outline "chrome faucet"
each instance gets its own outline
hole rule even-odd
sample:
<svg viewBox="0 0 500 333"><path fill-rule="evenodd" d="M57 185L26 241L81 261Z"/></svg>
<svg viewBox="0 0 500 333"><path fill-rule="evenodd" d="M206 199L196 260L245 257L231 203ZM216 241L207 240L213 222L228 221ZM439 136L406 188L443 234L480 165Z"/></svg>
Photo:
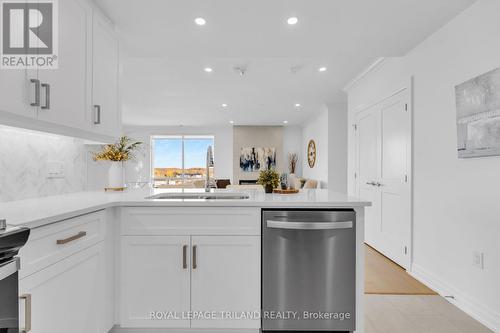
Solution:
<svg viewBox="0 0 500 333"><path fill-rule="evenodd" d="M208 146L207 150L206 161L206 171L205 188L205 192L210 192L210 179L209 168L214 166L214 162L212 146Z"/></svg>

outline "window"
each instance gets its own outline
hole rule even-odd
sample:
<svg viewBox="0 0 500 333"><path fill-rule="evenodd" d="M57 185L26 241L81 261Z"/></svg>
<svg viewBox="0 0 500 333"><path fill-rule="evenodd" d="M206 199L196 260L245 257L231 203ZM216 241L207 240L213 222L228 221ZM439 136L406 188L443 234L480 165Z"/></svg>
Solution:
<svg viewBox="0 0 500 333"><path fill-rule="evenodd" d="M201 188L205 186L206 164L206 157L207 149L210 145L214 148L214 136L155 136L151 138L152 156L152 171L155 188ZM210 177L213 178L214 172L213 168L210 168Z"/></svg>

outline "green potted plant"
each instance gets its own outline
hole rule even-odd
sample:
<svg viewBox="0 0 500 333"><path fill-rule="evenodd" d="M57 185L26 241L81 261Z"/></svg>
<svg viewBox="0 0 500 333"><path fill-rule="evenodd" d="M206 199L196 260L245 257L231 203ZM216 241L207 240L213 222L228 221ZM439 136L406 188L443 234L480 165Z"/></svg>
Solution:
<svg viewBox="0 0 500 333"><path fill-rule="evenodd" d="M100 152L96 152L93 156L94 161L107 161L111 162L108 172L108 183L107 190L124 190L123 162L134 159L135 157L135 153L143 143L141 142L136 142L126 136L122 136L117 143L105 145Z"/></svg>
<svg viewBox="0 0 500 333"><path fill-rule="evenodd" d="M263 186L264 186L266 194L267 193L272 193L274 188L277 188L280 184L280 177L279 173L274 170L263 170L265 171L261 171L258 178L257 183Z"/></svg>

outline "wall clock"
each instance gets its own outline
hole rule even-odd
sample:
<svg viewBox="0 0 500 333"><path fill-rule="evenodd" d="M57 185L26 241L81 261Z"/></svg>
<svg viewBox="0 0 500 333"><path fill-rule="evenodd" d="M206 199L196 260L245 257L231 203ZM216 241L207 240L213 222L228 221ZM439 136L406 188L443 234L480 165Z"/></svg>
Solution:
<svg viewBox="0 0 500 333"><path fill-rule="evenodd" d="M314 140L310 140L308 144L307 152L308 160L309 167L312 168L314 167L316 160L316 145Z"/></svg>

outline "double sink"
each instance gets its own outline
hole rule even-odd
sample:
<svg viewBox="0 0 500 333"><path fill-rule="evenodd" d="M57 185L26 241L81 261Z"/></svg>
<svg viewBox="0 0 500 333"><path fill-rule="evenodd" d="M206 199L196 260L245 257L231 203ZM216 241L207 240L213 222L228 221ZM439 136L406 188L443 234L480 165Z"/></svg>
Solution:
<svg viewBox="0 0 500 333"><path fill-rule="evenodd" d="M147 199L178 200L182 199L189 200L241 200L250 199L249 195L242 193L158 193L160 194L153 195L146 198Z"/></svg>

